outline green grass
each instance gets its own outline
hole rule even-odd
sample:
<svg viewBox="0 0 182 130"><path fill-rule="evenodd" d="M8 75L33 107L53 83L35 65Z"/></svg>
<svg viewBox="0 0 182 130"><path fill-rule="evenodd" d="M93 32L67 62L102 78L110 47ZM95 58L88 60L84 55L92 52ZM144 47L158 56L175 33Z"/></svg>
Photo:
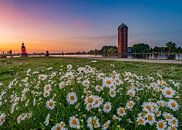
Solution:
<svg viewBox="0 0 182 130"><path fill-rule="evenodd" d="M13 78L18 74L18 75L22 73L29 68L37 68L54 66L55 67L59 67L61 63L63 65L71 64L75 66L78 65L83 66L87 64L102 70L102 71L107 73L112 71L115 70L118 72L122 72L127 71L138 74L138 75L147 76L147 75L152 76L156 76L156 72L162 75L164 79L171 79L178 82L182 83L182 65L176 64L168 64L150 63L132 62L104 61L99 61L99 60L95 63L91 63L92 60L82 58L16 58L12 59L0 59L0 79L1 81L5 80L9 80ZM111 67L111 64L115 65L113 66L115 67Z"/></svg>
<svg viewBox="0 0 182 130"><path fill-rule="evenodd" d="M25 77L26 75L26 71L31 68L33 70L41 71L45 69L45 68L52 67L55 69L53 70L59 70L62 64L65 68L68 64L73 64L73 68L77 68L78 66L82 66L89 65L96 68L98 70L102 70L102 71L107 74L111 74L114 70L118 73L122 73L126 71L129 72L146 77L151 76L155 78L157 73L161 75L162 75L163 79L166 80L171 79L182 84L182 65L172 64L166 64L135 62L108 61L105 61L97 60L97 62L91 62L94 60L82 58L61 58L45 57L39 58L24 58L4 59L0 59L0 82L2 82L6 85L0 88L0 92L2 92L9 83L11 81L15 78L19 78L20 79ZM33 116L41 114L35 118L30 120L28 123L26 121L24 124L18 125L16 123L11 125L18 127L13 129L16 129L23 128L21 129L31 128L35 125L36 128L44 128L42 123L44 119L41 118L46 116L48 111L43 109L45 105L44 105L43 103L39 109L38 107L36 112L35 108L31 107L28 109L34 111ZM78 87L72 86L64 92L61 92L61 96L66 97L67 92L73 91L73 90L80 93L81 94L83 93L83 89L79 89L80 85L76 84L74 84ZM59 117L65 115L66 119L68 118L66 114L70 114L66 110L65 113L59 114L61 113L56 113L50 112L51 114ZM175 113L177 116L180 122L182 122L182 110L180 107L179 114ZM180 96L179 105L182 106L182 90L181 85L179 91ZM73 106L71 107L66 106L67 102L58 98L56 100L61 102L62 101L65 106L73 110ZM15 91L21 91L22 87L16 86ZM142 95L145 96L143 100L148 100L146 99L150 97L150 95ZM6 124L4 128L10 128L12 127L8 127L12 124ZM15 113L16 117L22 112L19 112ZM56 93L61 90L57 89L53 91ZM24 107L23 106L19 106L22 110L23 112ZM131 128L128 123L126 128ZM10 117L14 120L16 120L16 118L14 117ZM82 113L87 113L84 109ZM56 118L56 123L60 120ZM120 97L117 97L117 100L120 100ZM147 94L151 93L146 90ZM33 96L28 98L33 99ZM139 130L143 127L138 127ZM36 123L35 124L34 119L36 119ZM56 81L57 83L58 81L58 77ZM6 120L11 120L10 118ZM30 80L33 82L33 79ZM124 97L122 98L126 98L128 97ZM97 113L97 111L93 112ZM102 113L101 116L103 116ZM10 90L13 91L15 90Z"/></svg>

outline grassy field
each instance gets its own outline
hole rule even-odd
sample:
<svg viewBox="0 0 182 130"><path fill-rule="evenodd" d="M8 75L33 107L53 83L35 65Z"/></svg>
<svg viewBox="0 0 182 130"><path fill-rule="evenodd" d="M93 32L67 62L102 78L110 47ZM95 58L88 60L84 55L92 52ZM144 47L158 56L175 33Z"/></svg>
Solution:
<svg viewBox="0 0 182 130"><path fill-rule="evenodd" d="M92 60L88 59L80 58L17 58L13 59L0 59L0 84L1 82L5 85L0 86L0 92L2 92L9 84L14 78L23 79L28 76L27 75L26 71L29 69L41 72L47 68L53 67L53 71L57 71L61 68L66 71L66 65L71 64L74 69L88 65L102 71L103 73L107 74L111 74L115 71L120 74L122 74L125 72L130 72L137 75L145 77L149 76L151 77L158 78L157 74L160 74L162 76L162 80L166 81L171 80L182 84L182 65L168 64L143 63L133 62L129 62L107 61L101 61L97 60L96 62ZM12 129L12 125L16 129L22 128L27 129L33 128L36 129L40 128L45 129L50 129L58 120L57 118L63 117L57 113L56 118L50 121L51 125L46 127L43 123L45 119L48 112L49 111L41 111L45 114L40 114L40 117L37 117L36 124L33 120L29 121L29 124L25 123L23 124L11 123L13 122L7 123L5 121L4 125L0 126L0 129ZM137 126L135 121L136 117L130 119L135 123L133 123L131 126L129 122L121 121L123 123L119 123L113 124L112 128L119 129L123 128L128 129L154 129L154 126L146 126L148 127ZM182 103L181 98L182 100L182 85L178 85L180 86L178 90L179 95L178 99L174 98L178 101L180 107L178 111L172 114L176 115L179 121L179 128L182 128L180 125L182 121L182 108L181 110ZM10 121L11 119L15 120L20 113L16 112L13 116L8 114L6 121ZM150 92L144 90L145 92L138 98L143 98L150 97ZM80 94L82 94L84 90L76 88L75 89L73 85L73 90ZM10 102L3 107L3 104L0 111L0 115L10 104ZM80 121L79 124L81 126L80 129L85 129L84 123ZM20 91L17 84L15 90L10 90L13 92ZM30 107L30 111L35 111L35 108ZM34 112L32 116L34 117L38 113ZM58 89L52 90L57 94ZM31 79L31 82L33 82L38 79ZM108 100L111 102L115 102L109 98ZM79 117L79 112L75 114ZM66 120L69 120L68 117L65 116ZM56 83L59 80L55 78ZM117 99L123 99L118 96ZM139 111L136 110L136 116ZM104 93L108 92L104 89ZM29 98L33 100L33 96ZM85 110L84 113L89 114ZM126 123L126 126L121 125ZM164 109L168 112L170 110ZM50 112L53 116L55 114ZM61 94L64 95L66 98L66 94ZM100 116L104 115L103 112ZM65 92L69 92L66 89ZM143 95L147 93L149 95ZM103 97L104 99L109 97ZM41 110L42 108L38 109L36 110ZM7 110L6 113L10 113ZM100 121L104 121L101 118ZM23 109L19 106L18 108ZM93 91L92 89L88 91ZM128 99L132 99L127 97L126 97ZM128 101L126 99L125 103ZM68 109L73 109L72 107ZM96 113L98 111L93 111ZM130 84L126 84L126 86ZM95 93L95 89L94 91L93 93ZM100 83L100 81L97 82ZM80 100L78 96L79 101ZM56 99L59 100L61 99ZM44 106L46 105L41 105ZM142 108L137 108L140 109Z"/></svg>
<svg viewBox="0 0 182 130"><path fill-rule="evenodd" d="M143 63L133 62L127 62L107 61L98 61L95 63L91 63L92 60L87 59L71 58L17 58L15 59L0 59L0 80L8 80L14 78L16 74L20 74L24 72L26 70L30 68L34 68L47 67L53 66L58 68L60 65L64 65L71 64L74 66L81 65L79 66L84 66L87 64L102 70L102 71L107 73L112 72L114 69L118 72L122 72L127 71L138 74L139 75L145 76L149 75L152 76L156 76L156 72L162 75L164 79L171 79L178 82L182 83L182 65L168 64ZM115 66L113 68L111 64Z"/></svg>

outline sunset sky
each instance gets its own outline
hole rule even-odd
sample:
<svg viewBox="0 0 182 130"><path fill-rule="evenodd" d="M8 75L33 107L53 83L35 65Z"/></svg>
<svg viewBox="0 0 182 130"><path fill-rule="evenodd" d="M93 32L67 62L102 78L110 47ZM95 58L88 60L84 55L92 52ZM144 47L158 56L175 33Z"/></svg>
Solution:
<svg viewBox="0 0 182 130"><path fill-rule="evenodd" d="M19 52L22 41L25 42L28 52L44 52L48 49L51 52L57 52L86 51L97 48L98 50L104 45L117 45L117 27L123 22L129 26L129 46L131 46L135 43L141 42L150 44L150 46L164 46L165 43L169 41L175 41L178 46L182 46L182 4L181 0L0 0L0 51L4 51L13 50L13 52Z"/></svg>

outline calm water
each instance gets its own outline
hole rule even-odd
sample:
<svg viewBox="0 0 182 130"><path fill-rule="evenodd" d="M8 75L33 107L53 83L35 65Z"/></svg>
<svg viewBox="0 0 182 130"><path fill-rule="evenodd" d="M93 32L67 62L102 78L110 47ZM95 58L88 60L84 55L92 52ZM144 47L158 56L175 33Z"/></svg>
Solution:
<svg viewBox="0 0 182 130"><path fill-rule="evenodd" d="M85 55L81 54L83 55L49 55L52 57L78 57L79 58L80 57L85 58L83 57L88 58L86 57L91 58L101 58L104 56L100 55L89 55L83 54ZM156 59L167 60L168 58L168 56L164 54L157 55L157 56L153 54L149 54L147 58L137 58L140 59ZM174 56L174 60L182 60L182 54L177 54ZM29 55L29 57L44 57L44 55ZM134 57L130 55L127 57L130 59L136 58ZM12 56L15 57L21 57L19 56ZM7 56L7 58L10 58L10 56Z"/></svg>

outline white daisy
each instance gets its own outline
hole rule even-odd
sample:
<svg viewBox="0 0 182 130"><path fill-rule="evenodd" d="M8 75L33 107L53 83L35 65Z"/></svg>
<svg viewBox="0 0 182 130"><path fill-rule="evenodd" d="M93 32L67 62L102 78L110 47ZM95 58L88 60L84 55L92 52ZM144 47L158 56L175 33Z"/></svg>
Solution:
<svg viewBox="0 0 182 130"><path fill-rule="evenodd" d="M117 110L117 114L122 117L125 115L126 115L125 109L123 107L119 107Z"/></svg>
<svg viewBox="0 0 182 130"><path fill-rule="evenodd" d="M0 126L2 126L5 121L6 116L5 115L3 112L0 116Z"/></svg>
<svg viewBox="0 0 182 130"><path fill-rule="evenodd" d="M70 64L68 64L67 67L68 70L72 69L72 65Z"/></svg>
<svg viewBox="0 0 182 130"><path fill-rule="evenodd" d="M174 111L176 111L180 108L179 107L178 103L174 100L169 100L168 105L168 107Z"/></svg>
<svg viewBox="0 0 182 130"><path fill-rule="evenodd" d="M109 92L109 94L112 98L116 96L116 90L114 89L110 89Z"/></svg>
<svg viewBox="0 0 182 130"><path fill-rule="evenodd" d="M95 88L95 89L97 92L101 92L103 89L103 87L99 85L98 84Z"/></svg>
<svg viewBox="0 0 182 130"><path fill-rule="evenodd" d="M40 81L41 79L43 81L47 79L48 75L44 74L40 74L38 77Z"/></svg>
<svg viewBox="0 0 182 130"><path fill-rule="evenodd" d="M126 104L126 109L127 107L130 111L132 109L135 104L135 102L133 101L128 101Z"/></svg>
<svg viewBox="0 0 182 130"><path fill-rule="evenodd" d="M77 101L77 98L76 93L72 92L68 93L68 94L66 98L67 102L72 105L73 103L74 105Z"/></svg>
<svg viewBox="0 0 182 130"><path fill-rule="evenodd" d="M59 84L59 88L62 89L65 87L65 82L60 82Z"/></svg>
<svg viewBox="0 0 182 130"><path fill-rule="evenodd" d="M137 117L137 124L140 125L145 125L146 123L146 122L145 118L141 117Z"/></svg>
<svg viewBox="0 0 182 130"><path fill-rule="evenodd" d="M46 103L46 107L51 110L53 110L55 108L55 104L56 102L52 99L48 100Z"/></svg>
<svg viewBox="0 0 182 130"><path fill-rule="evenodd" d="M163 121L163 120L159 120L161 121L158 121L156 125L157 125L157 129L160 130L165 130L166 126L167 128L166 122Z"/></svg>
<svg viewBox="0 0 182 130"><path fill-rule="evenodd" d="M100 126L99 119L95 116L93 117L89 117L87 120L87 127L91 129L95 128L99 128Z"/></svg>
<svg viewBox="0 0 182 130"><path fill-rule="evenodd" d="M79 122L78 118L74 117L76 116L71 116L73 117L70 117L69 124L71 128L78 128L80 126L80 122Z"/></svg>
<svg viewBox="0 0 182 130"><path fill-rule="evenodd" d="M44 87L44 91L51 91L52 89L52 88L51 84L46 84Z"/></svg>
<svg viewBox="0 0 182 130"><path fill-rule="evenodd" d="M106 77L103 81L103 85L106 87L111 88L109 87L114 86L114 83L112 78Z"/></svg>
<svg viewBox="0 0 182 130"><path fill-rule="evenodd" d="M146 121L151 125L155 123L155 115L152 113L147 113L146 116L147 121L146 119Z"/></svg>
<svg viewBox="0 0 182 130"><path fill-rule="evenodd" d="M178 121L174 116L172 119L168 120L169 125L172 127L178 127Z"/></svg>
<svg viewBox="0 0 182 130"><path fill-rule="evenodd" d="M112 106L110 102L106 102L103 107L103 111L107 113L109 113L111 110Z"/></svg>
<svg viewBox="0 0 182 130"><path fill-rule="evenodd" d="M127 91L127 95L131 96L129 97L134 97L136 92L135 91L134 89L130 89Z"/></svg>
<svg viewBox="0 0 182 130"><path fill-rule="evenodd" d="M163 115L166 120L169 121L174 118L173 115L169 114L171 113L164 112Z"/></svg>
<svg viewBox="0 0 182 130"><path fill-rule="evenodd" d="M107 130L109 128L111 121L109 119L107 122L102 125L102 130Z"/></svg>
<svg viewBox="0 0 182 130"><path fill-rule="evenodd" d="M48 97L50 95L50 91L44 91L43 95L44 97Z"/></svg>
<svg viewBox="0 0 182 130"><path fill-rule="evenodd" d="M167 87L163 88L162 92L164 96L164 97L168 98L172 98L175 94L175 91L170 87Z"/></svg>
<svg viewBox="0 0 182 130"><path fill-rule="evenodd" d="M46 118L44 122L45 126L48 126L49 125L50 115L51 114L47 114Z"/></svg>
<svg viewBox="0 0 182 130"><path fill-rule="evenodd" d="M114 83L118 86L122 84L123 83L122 80L118 79L120 78L115 78L117 79L114 79Z"/></svg>
<svg viewBox="0 0 182 130"><path fill-rule="evenodd" d="M84 87L88 87L90 85L90 81L87 79L83 81L82 84Z"/></svg>

